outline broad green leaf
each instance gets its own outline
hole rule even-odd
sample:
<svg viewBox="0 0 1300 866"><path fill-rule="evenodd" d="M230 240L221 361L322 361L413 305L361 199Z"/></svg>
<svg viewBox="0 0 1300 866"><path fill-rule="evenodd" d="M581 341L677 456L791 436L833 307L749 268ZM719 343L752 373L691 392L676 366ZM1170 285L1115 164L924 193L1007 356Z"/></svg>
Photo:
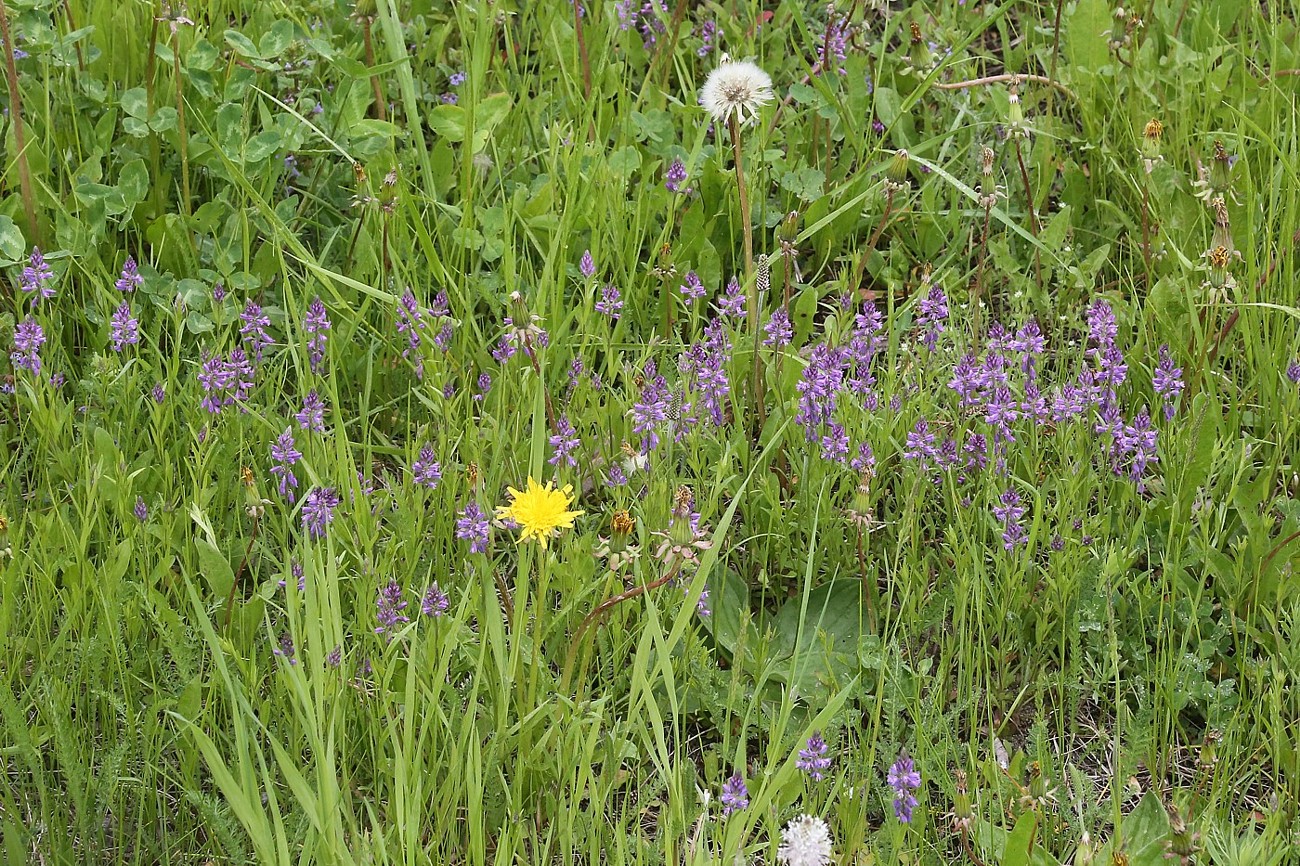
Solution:
<svg viewBox="0 0 1300 866"><path fill-rule="evenodd" d="M11 217L4 215L0 215L0 252L9 263L15 263L22 259L26 250L26 243L22 233Z"/></svg>
<svg viewBox="0 0 1300 866"><path fill-rule="evenodd" d="M225 555L205 539L196 538L195 545L201 571L213 595L212 601L224 602L229 593L234 582L234 571Z"/></svg>
<svg viewBox="0 0 1300 866"><path fill-rule="evenodd" d="M1108 39L1105 34L1115 26L1111 13L1111 5L1105 0L1079 0L1066 22L1064 39L1067 56L1074 67L1088 73L1095 73L1109 61Z"/></svg>
<svg viewBox="0 0 1300 866"><path fill-rule="evenodd" d="M253 42L241 33L234 30L229 29L224 32L224 39L228 45L241 55L248 58L260 59L261 56Z"/></svg>

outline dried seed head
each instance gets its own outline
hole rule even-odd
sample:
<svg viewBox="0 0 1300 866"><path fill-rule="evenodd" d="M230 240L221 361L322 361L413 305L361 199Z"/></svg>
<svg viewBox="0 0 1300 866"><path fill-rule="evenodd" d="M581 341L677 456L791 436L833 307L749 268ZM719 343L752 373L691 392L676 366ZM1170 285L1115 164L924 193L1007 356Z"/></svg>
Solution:
<svg viewBox="0 0 1300 866"><path fill-rule="evenodd" d="M993 169L995 157L994 151L990 148L986 146L981 150L981 173L986 177L993 175Z"/></svg>
<svg viewBox="0 0 1300 866"><path fill-rule="evenodd" d="M635 522L628 510L622 509L616 511L613 516L611 522L612 531L617 535L627 536L635 529Z"/></svg>
<svg viewBox="0 0 1300 866"><path fill-rule="evenodd" d="M1207 255L1211 267L1217 269L1225 269L1229 266L1231 257L1229 252L1224 246L1220 245L1210 250Z"/></svg>
<svg viewBox="0 0 1300 866"><path fill-rule="evenodd" d="M689 514L694 504L694 497L693 492L689 485L684 484L678 487L674 495L674 513L681 514Z"/></svg>
<svg viewBox="0 0 1300 866"><path fill-rule="evenodd" d="M479 479L480 470L478 464L473 461L467 463L465 471L467 480L471 488L476 487Z"/></svg>
<svg viewBox="0 0 1300 866"><path fill-rule="evenodd" d="M1158 142L1162 137L1164 130L1164 124L1158 119L1153 118L1146 123L1143 134L1147 140Z"/></svg>
<svg viewBox="0 0 1300 866"><path fill-rule="evenodd" d="M770 262L767 256L763 254L758 257L756 264L756 291L759 297L764 296L770 287Z"/></svg>

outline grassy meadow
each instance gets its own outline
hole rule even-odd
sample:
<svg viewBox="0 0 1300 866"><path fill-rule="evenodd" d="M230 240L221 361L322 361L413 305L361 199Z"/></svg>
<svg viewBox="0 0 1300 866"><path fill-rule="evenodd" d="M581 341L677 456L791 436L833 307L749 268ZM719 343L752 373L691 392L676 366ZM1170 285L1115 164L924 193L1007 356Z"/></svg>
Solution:
<svg viewBox="0 0 1300 866"><path fill-rule="evenodd" d="M0 0L0 347L0 858L34 864L962 864L1000 866L1300 863L1300 272L1300 7L1292 0L963 0L189 0Z"/></svg>

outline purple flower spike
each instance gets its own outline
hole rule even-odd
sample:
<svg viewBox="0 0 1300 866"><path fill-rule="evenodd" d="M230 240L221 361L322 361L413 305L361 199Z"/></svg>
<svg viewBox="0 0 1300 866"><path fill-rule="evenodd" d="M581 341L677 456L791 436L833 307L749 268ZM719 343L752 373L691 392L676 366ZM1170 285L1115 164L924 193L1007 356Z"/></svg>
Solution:
<svg viewBox="0 0 1300 866"><path fill-rule="evenodd" d="M29 370L34 375L39 375L42 363L38 353L46 341L44 331L31 315L14 327L14 350L10 356L15 367Z"/></svg>
<svg viewBox="0 0 1300 866"><path fill-rule="evenodd" d="M621 315L623 303L619 289L612 284L608 284L602 289L601 299L595 303L595 310L613 320L617 320Z"/></svg>
<svg viewBox="0 0 1300 866"><path fill-rule="evenodd" d="M799 759L796 763L797 767L806 773L813 781L820 781L824 779L826 770L830 767L832 760L827 754L829 748L823 739L819 731L815 731L809 738L805 748L799 751Z"/></svg>
<svg viewBox="0 0 1300 866"><path fill-rule="evenodd" d="M433 447L425 445L421 450L417 458L412 465L412 475L415 483L431 489L436 489L442 477L440 464L437 460Z"/></svg>
<svg viewBox="0 0 1300 866"><path fill-rule="evenodd" d="M129 303L124 301L116 310L110 320L111 331L110 340L113 350L120 353L127 344L139 344L138 320L131 313Z"/></svg>
<svg viewBox="0 0 1300 866"><path fill-rule="evenodd" d="M737 811L741 811L749 806L749 796L745 780L738 771L725 781L721 793L720 800L723 806L723 815L725 816Z"/></svg>
<svg viewBox="0 0 1300 866"><path fill-rule="evenodd" d="M440 617L445 614L449 606L449 599L447 594L439 587L439 583L435 582L428 587L423 597L421 605L421 611L424 616L433 617Z"/></svg>
<svg viewBox="0 0 1300 866"><path fill-rule="evenodd" d="M335 488L314 488L306 497L303 504L301 519L303 528L311 539L319 539L325 535L334 518L334 512L340 502L340 497Z"/></svg>
<svg viewBox="0 0 1300 866"><path fill-rule="evenodd" d="M887 782L894 792L893 808L897 817L902 823L910 823L913 811L918 802L913 793L921 784L920 774L916 770L912 759L903 752L890 769L887 776Z"/></svg>
<svg viewBox="0 0 1300 866"><path fill-rule="evenodd" d="M307 347L309 355L309 364L313 373L318 372L324 358L327 339L327 333L332 326L326 309L319 298L315 298L309 306L304 321L304 330L307 335Z"/></svg>
<svg viewBox="0 0 1300 866"><path fill-rule="evenodd" d="M402 612L407 606L402 587L396 580L392 580L385 586L380 588L376 601L376 616L378 624L375 630L376 635L388 633L390 641L392 638L392 631L402 624L409 622L409 617L405 616Z"/></svg>
<svg viewBox="0 0 1300 866"><path fill-rule="evenodd" d="M482 553L487 551L490 538L490 524L488 516L483 512L476 500L471 499L465 507L456 523L455 538L470 541L470 553Z"/></svg>
<svg viewBox="0 0 1300 866"><path fill-rule="evenodd" d="M291 504L295 501L298 481L293 472L293 467L303 455L297 450L291 427L287 427L271 446L270 455L274 463L271 473L279 478L278 490Z"/></svg>
<svg viewBox="0 0 1300 866"><path fill-rule="evenodd" d="M119 278L115 283L116 289L124 293L131 293L143 284L143 277L139 274L137 263L133 257L128 256L125 262Z"/></svg>

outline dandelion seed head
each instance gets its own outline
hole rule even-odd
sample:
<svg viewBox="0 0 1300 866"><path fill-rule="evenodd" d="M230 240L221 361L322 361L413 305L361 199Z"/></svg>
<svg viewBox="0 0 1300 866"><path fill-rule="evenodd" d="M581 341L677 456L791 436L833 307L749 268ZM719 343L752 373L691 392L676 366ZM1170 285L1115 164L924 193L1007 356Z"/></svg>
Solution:
<svg viewBox="0 0 1300 866"><path fill-rule="evenodd" d="M756 117L759 109L773 98L771 77L755 64L749 61L733 62L724 57L723 62L710 73L698 96L700 103L718 123L725 123L733 114L738 123L744 123Z"/></svg>

